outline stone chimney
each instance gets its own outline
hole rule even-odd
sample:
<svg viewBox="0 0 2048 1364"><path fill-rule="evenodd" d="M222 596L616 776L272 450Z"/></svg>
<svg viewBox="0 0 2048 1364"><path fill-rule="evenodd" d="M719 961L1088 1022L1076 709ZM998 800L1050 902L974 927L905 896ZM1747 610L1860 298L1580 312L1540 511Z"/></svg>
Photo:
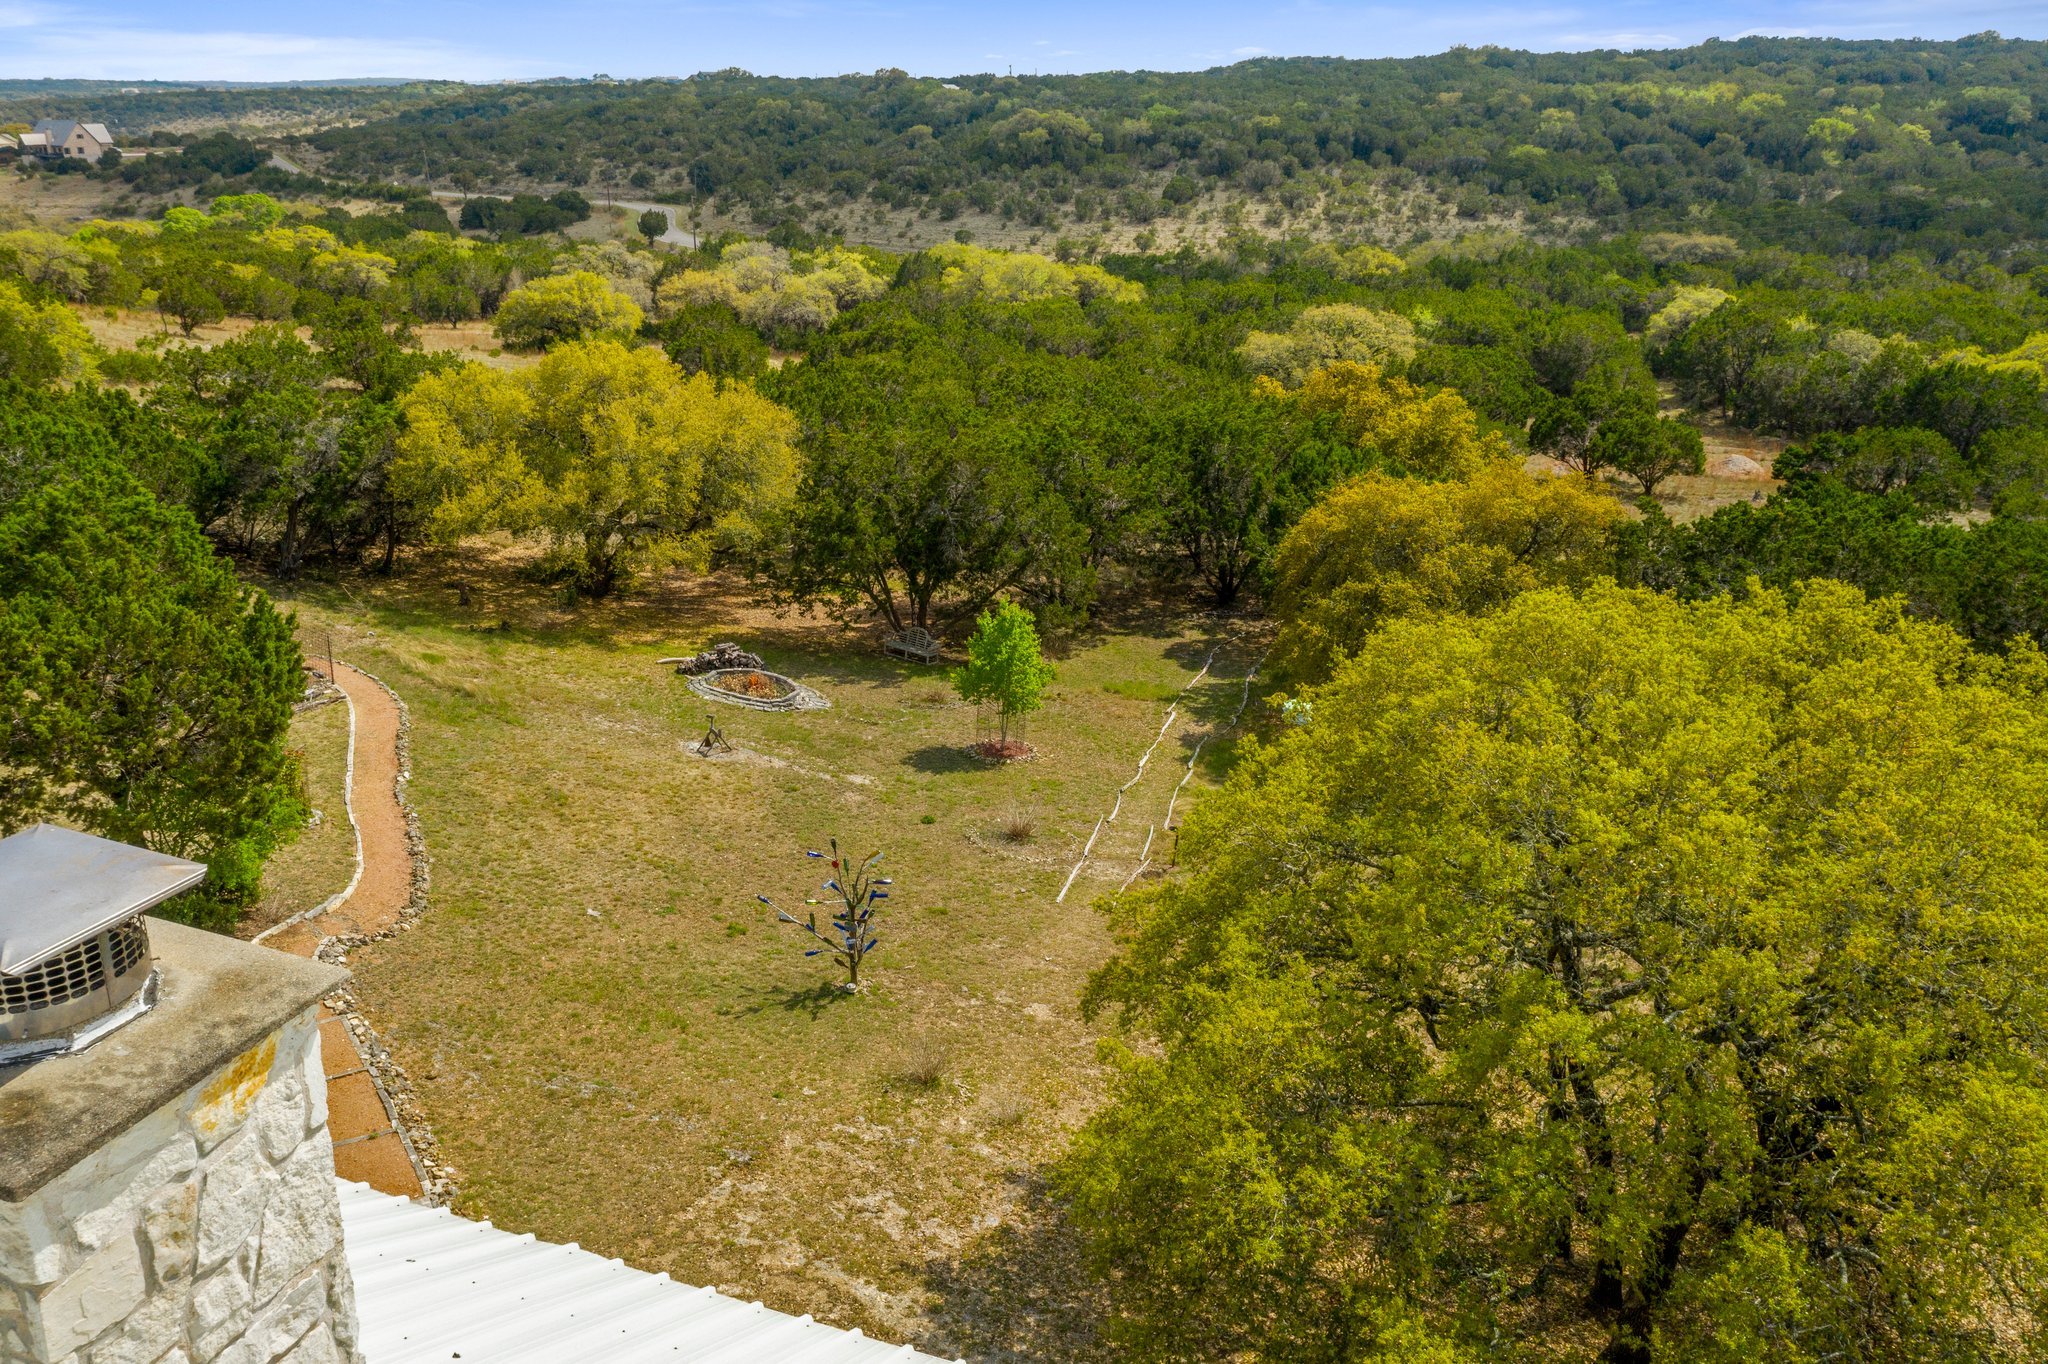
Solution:
<svg viewBox="0 0 2048 1364"><path fill-rule="evenodd" d="M33 1364L358 1364L354 1294L343 1249L316 1019L318 1001L347 979L343 970L154 919L144 921L158 976L153 1006L72 1053L0 1069L0 1362ZM0 928L35 909L13 882L0 885Z"/></svg>

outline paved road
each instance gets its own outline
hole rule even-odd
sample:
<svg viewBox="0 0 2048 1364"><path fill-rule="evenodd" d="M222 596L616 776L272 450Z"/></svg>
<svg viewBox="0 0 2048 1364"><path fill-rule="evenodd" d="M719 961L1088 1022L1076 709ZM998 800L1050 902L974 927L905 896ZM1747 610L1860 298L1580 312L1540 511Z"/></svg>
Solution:
<svg viewBox="0 0 2048 1364"><path fill-rule="evenodd" d="M694 249L699 244L696 235L685 230L679 224L678 211L674 206L641 201L616 199L611 201L612 206L637 214L650 210L662 213L668 221L668 228L656 241ZM457 202L472 198L508 198L512 196L493 194L463 194L458 191L430 191L435 198Z"/></svg>

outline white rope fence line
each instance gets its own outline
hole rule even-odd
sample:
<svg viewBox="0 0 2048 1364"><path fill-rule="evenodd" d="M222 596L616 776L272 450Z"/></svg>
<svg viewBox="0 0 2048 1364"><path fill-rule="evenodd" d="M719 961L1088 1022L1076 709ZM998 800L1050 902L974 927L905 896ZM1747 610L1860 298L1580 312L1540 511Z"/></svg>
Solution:
<svg viewBox="0 0 2048 1364"><path fill-rule="evenodd" d="M1141 856L1140 862L1119 887L1116 894L1121 895L1133 882L1147 870L1150 864L1149 850L1157 830L1157 825L1148 826L1148 835Z"/></svg>
<svg viewBox="0 0 2048 1364"><path fill-rule="evenodd" d="M1208 673L1217 654L1224 644L1234 641L1235 636L1215 644L1200 670L1182 689L1175 701L1171 703L1157 735L1140 759L1133 777L1117 790L1111 811L1104 818L1100 818L1081 854L1066 878L1055 900L1055 904L1062 904L1075 879L1086 862L1104 822L1113 822L1120 811L1122 796L1141 780L1150 758L1172 724L1177 712L1179 700L1185 697ZM1152 841L1148 834L1147 849Z"/></svg>
<svg viewBox="0 0 2048 1364"><path fill-rule="evenodd" d="M1069 873L1056 897L1056 904L1063 903L1065 897L1087 858L1105 821L1099 816L1097 822L1079 858Z"/></svg>
<svg viewBox="0 0 2048 1364"><path fill-rule="evenodd" d="M1248 704L1250 686L1263 664L1266 655L1262 654L1259 660L1248 672L1245 677L1239 706L1229 722L1219 731L1213 731L1200 739L1190 755L1185 772L1170 797L1165 817L1165 824L1169 831L1177 827L1173 823L1173 812L1179 795L1192 776L1196 762L1203 747L1215 733L1226 733L1236 728Z"/></svg>
<svg viewBox="0 0 2048 1364"><path fill-rule="evenodd" d="M1108 821L1114 822L1120 810L1122 796L1143 778L1147 763L1175 718L1178 702L1176 701L1169 709L1157 735L1140 759L1135 775L1117 790L1115 802L1107 817Z"/></svg>
<svg viewBox="0 0 2048 1364"><path fill-rule="evenodd" d="M251 939L252 944L259 944L280 931L324 914L346 902L355 892L364 871L361 827L354 814L352 801L357 729L357 713L353 700L335 679L329 678L346 704L349 723L344 780L344 807L354 838L354 868L350 880L342 890L311 908L293 915L265 929Z"/></svg>

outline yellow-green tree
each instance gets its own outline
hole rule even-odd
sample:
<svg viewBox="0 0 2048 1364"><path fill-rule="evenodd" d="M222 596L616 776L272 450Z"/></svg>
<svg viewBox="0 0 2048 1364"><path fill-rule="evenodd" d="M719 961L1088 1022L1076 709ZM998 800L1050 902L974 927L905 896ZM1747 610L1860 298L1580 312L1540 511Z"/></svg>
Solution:
<svg viewBox="0 0 2048 1364"><path fill-rule="evenodd" d="M1485 611L1537 587L1584 585L1612 568L1611 534L1626 515L1617 501L1578 479L1533 477L1512 463L1497 463L1466 481L1427 482L1372 473L1334 490L1304 515L1283 541L1274 560L1271 606L1281 626L1273 651L1275 671L1299 682L1319 682L1389 620L1416 613Z"/></svg>
<svg viewBox="0 0 2048 1364"><path fill-rule="evenodd" d="M1418 344L1413 325L1401 315L1361 305L1339 303L1306 308L1284 332L1252 331L1238 351L1250 372L1273 378L1289 388L1302 384L1312 373L1340 362L1377 366L1404 365L1415 356Z"/></svg>
<svg viewBox="0 0 2048 1364"><path fill-rule="evenodd" d="M1310 248L1302 257L1304 264L1327 271L1337 278L1350 282L1362 282L1366 280L1401 273L1406 267L1405 262L1392 252L1369 244L1359 244L1346 248L1325 242Z"/></svg>
<svg viewBox="0 0 2048 1364"><path fill-rule="evenodd" d="M109 241L87 238L69 237L43 229L26 228L0 232L0 275L14 275L35 286L75 302L89 298L119 265L119 250Z"/></svg>
<svg viewBox="0 0 2048 1364"><path fill-rule="evenodd" d="M475 364L423 378L402 401L407 424L392 477L404 496L430 509L431 529L445 540L489 530L543 536L570 564L583 591L601 597L623 584L637 565L657 561L701 562L713 551L746 542L761 518L787 501L794 487L796 422L788 412L742 383L721 385L708 375L685 376L661 351L602 340L559 344L532 368L508 374Z"/></svg>
<svg viewBox="0 0 2048 1364"><path fill-rule="evenodd" d="M1008 732L1011 721L1041 709L1044 691L1055 678L1055 668L1044 659L1034 616L1029 610L1007 599L980 614L967 647L968 663L952 672L949 679L961 698L972 705L991 701L997 707L999 728L998 753L1005 758L1012 756Z"/></svg>
<svg viewBox="0 0 2048 1364"><path fill-rule="evenodd" d="M883 295L887 282L860 253L840 246L794 256L766 243L746 242L728 248L714 269L682 271L662 282L655 297L664 316L688 308L715 305L730 308L748 325L762 331L810 332L827 328L842 310Z"/></svg>
<svg viewBox="0 0 2048 1364"><path fill-rule="evenodd" d="M10 281L0 280L0 379L12 379L31 384L71 381L93 375L100 350L72 311L59 302L33 303Z"/></svg>
<svg viewBox="0 0 2048 1364"><path fill-rule="evenodd" d="M1261 392L1297 403L1308 414L1332 414L1339 434L1358 445L1371 448L1401 470L1430 479L1462 478L1512 457L1513 451L1501 433L1483 431L1476 413L1456 391L1426 389L1371 365L1340 361L1309 372L1298 388L1288 389L1270 377L1255 381Z"/></svg>
<svg viewBox="0 0 2048 1364"><path fill-rule="evenodd" d="M630 336L638 330L644 317L641 309L594 272L580 271L537 279L513 291L502 300L493 327L505 346L520 350L539 350L560 342L600 336Z"/></svg>
<svg viewBox="0 0 2048 1364"><path fill-rule="evenodd" d="M989 302L1021 302L1065 298L1086 304L1099 298L1115 302L1136 302L1144 297L1143 285L1116 277L1100 267L1086 264L1066 264L1037 254L996 250L959 243L945 243L930 248L925 255L940 268L939 287L948 293Z"/></svg>
<svg viewBox="0 0 2048 1364"><path fill-rule="evenodd" d="M1123 947L1087 995L1148 1040L1117 1055L1111 1101L1080 1134L1060 1181L1110 1288L1126 1358L1140 1361L1599 1358L1611 1364L2036 1360L2048 1348L2048 665L2030 646L1998 659L1839 583L1693 604L1610 586L1528 593L1488 616L1415 616L1389 623L1311 699L1312 720L1246 755L1223 792L1197 805L1178 844L1184 872L1112 903Z"/></svg>

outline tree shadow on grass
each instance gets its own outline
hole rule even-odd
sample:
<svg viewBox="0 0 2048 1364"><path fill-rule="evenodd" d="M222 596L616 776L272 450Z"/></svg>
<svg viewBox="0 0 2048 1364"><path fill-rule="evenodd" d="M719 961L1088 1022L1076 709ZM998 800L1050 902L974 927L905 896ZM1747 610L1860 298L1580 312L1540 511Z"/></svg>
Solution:
<svg viewBox="0 0 2048 1364"><path fill-rule="evenodd" d="M759 1014L775 1009L790 1013L806 1013L811 1019L817 1019L834 1003L850 999L854 997L831 982L821 982L809 988L777 987L760 991L760 998L743 1010L749 1014Z"/></svg>
<svg viewBox="0 0 2048 1364"><path fill-rule="evenodd" d="M924 774L939 775L979 770L985 767L961 747L952 745L929 745L907 754L903 761L914 770Z"/></svg>
<svg viewBox="0 0 2048 1364"><path fill-rule="evenodd" d="M1102 1285L1083 1264L1081 1239L1036 1171L1012 1176L1015 1197L1004 1224L956 1258L930 1261L925 1272L926 1286L933 1296L929 1328L918 1347L948 1357L967 1357L981 1364L1041 1364L1046 1361L1086 1364L1116 1358L1103 1335L1108 1305Z"/></svg>

